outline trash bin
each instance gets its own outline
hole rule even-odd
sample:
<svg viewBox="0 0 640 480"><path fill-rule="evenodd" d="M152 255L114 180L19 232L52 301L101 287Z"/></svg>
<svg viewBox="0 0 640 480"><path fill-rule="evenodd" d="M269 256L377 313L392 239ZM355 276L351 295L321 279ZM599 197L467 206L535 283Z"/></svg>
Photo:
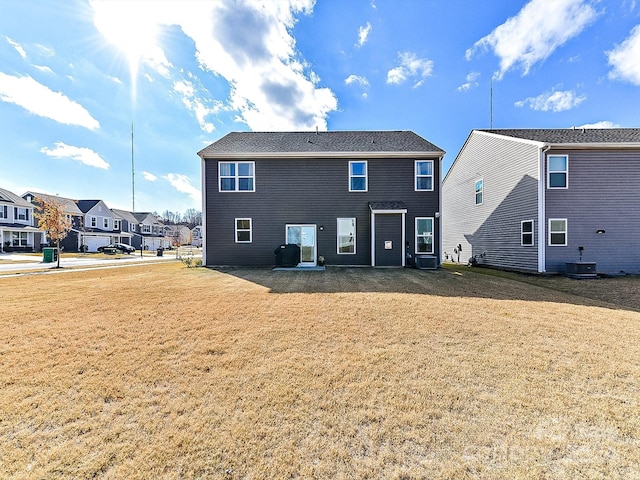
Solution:
<svg viewBox="0 0 640 480"><path fill-rule="evenodd" d="M157 250L157 255L158 257L162 257L163 255L163 248L161 247L160 246Z"/></svg>
<svg viewBox="0 0 640 480"><path fill-rule="evenodd" d="M43 263L51 263L57 261L58 257L58 249L54 247L47 247L43 248Z"/></svg>

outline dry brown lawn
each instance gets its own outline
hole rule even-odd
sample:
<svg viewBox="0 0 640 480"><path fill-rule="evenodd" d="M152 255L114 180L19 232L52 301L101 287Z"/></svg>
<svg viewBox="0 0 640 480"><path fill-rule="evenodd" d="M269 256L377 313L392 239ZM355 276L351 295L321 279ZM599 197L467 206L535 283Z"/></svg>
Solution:
<svg viewBox="0 0 640 480"><path fill-rule="evenodd" d="M263 479L270 478L393 479L640 478L640 306L638 277L588 281L517 276L492 276L464 269L436 271L329 268L326 272L277 272L255 269L188 269L178 263L0 278L0 479Z"/></svg>

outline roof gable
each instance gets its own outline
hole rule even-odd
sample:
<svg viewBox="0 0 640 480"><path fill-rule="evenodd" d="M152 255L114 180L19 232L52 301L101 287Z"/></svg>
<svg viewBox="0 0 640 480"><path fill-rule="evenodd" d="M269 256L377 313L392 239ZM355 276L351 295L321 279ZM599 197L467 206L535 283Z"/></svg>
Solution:
<svg viewBox="0 0 640 480"><path fill-rule="evenodd" d="M397 156L410 156L414 154L443 156L445 152L438 147L411 131L327 131L323 132L232 132L197 153L203 158L217 158L242 154L255 156L272 157L295 154L299 156L314 157L344 155L354 156L359 154L365 156L375 154L381 155L398 154Z"/></svg>
<svg viewBox="0 0 640 480"><path fill-rule="evenodd" d="M19 196L8 190L0 188L0 202L5 203L9 203L13 205L18 206L22 208L33 208L33 205L25 200Z"/></svg>

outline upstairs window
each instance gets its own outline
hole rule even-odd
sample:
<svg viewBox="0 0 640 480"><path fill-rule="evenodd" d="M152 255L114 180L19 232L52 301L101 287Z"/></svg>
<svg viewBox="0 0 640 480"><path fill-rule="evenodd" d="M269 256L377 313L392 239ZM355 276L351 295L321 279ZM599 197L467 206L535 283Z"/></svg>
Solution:
<svg viewBox="0 0 640 480"><path fill-rule="evenodd" d="M120 230L120 221L118 220L114 220L114 230Z"/></svg>
<svg viewBox="0 0 640 480"><path fill-rule="evenodd" d="M521 246L534 246L534 224L533 220L521 221Z"/></svg>
<svg viewBox="0 0 640 480"><path fill-rule="evenodd" d="M549 219L549 246L567 246L567 219Z"/></svg>
<svg viewBox="0 0 640 480"><path fill-rule="evenodd" d="M349 161L349 191L353 192L362 191L367 191L367 161Z"/></svg>
<svg viewBox="0 0 640 480"><path fill-rule="evenodd" d="M0 218L3 219L7 219L8 217L8 210L6 205L2 205L1 207L0 205Z"/></svg>
<svg viewBox="0 0 640 480"><path fill-rule="evenodd" d="M29 220L28 209L24 208L15 207L14 212L15 218L13 219L18 220Z"/></svg>
<svg viewBox="0 0 640 480"><path fill-rule="evenodd" d="M561 188L568 188L568 155L548 155L548 189Z"/></svg>
<svg viewBox="0 0 640 480"><path fill-rule="evenodd" d="M108 218L104 218L103 221L103 228L108 229L109 227L109 220Z"/></svg>
<svg viewBox="0 0 640 480"><path fill-rule="evenodd" d="M235 239L236 243L252 243L252 218L235 218Z"/></svg>
<svg viewBox="0 0 640 480"><path fill-rule="evenodd" d="M433 178L433 161L415 161L415 191L433 191L434 187Z"/></svg>
<svg viewBox="0 0 640 480"><path fill-rule="evenodd" d="M475 204L480 206L483 202L483 179L480 179L475 182Z"/></svg>
<svg viewBox="0 0 640 480"><path fill-rule="evenodd" d="M242 191L251 192L255 192L255 162L219 162L219 191L234 192L238 192Z"/></svg>
<svg viewBox="0 0 640 480"><path fill-rule="evenodd" d="M142 227L142 233L151 233L151 225L145 224L143 224Z"/></svg>
<svg viewBox="0 0 640 480"><path fill-rule="evenodd" d="M92 216L91 218L90 216L90 226L93 227L97 227L97 218Z"/></svg>
<svg viewBox="0 0 640 480"><path fill-rule="evenodd" d="M433 218L427 217L415 217L416 250L415 254L426 253L432 254L434 250L433 249Z"/></svg>
<svg viewBox="0 0 640 480"><path fill-rule="evenodd" d="M356 218L337 218L337 254L356 254Z"/></svg>

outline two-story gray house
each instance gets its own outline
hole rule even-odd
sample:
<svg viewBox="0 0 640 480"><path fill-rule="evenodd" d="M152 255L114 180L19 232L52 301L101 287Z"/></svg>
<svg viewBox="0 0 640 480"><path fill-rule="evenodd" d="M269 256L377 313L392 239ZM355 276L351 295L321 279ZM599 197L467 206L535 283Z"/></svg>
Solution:
<svg viewBox="0 0 640 480"><path fill-rule="evenodd" d="M44 233L37 228L37 219L34 218L34 206L16 194L6 189L0 188L0 252L23 251L35 251L40 248L40 244L44 241Z"/></svg>
<svg viewBox="0 0 640 480"><path fill-rule="evenodd" d="M443 202L442 213L443 249L447 257L466 259L474 257L478 263L498 268L537 272L565 273L572 263L594 263L598 274L640 273L640 128L591 129L576 128L572 129L530 129L472 130L442 184Z"/></svg>
<svg viewBox="0 0 640 480"><path fill-rule="evenodd" d="M298 267L315 266L324 261L326 265L409 266L418 255L420 264L439 265L440 239L440 193L441 163L445 152L411 131L336 131L332 132L237 132L229 134L199 152L202 162L203 216L203 263L208 266L236 265L269 266L276 264L278 247L296 244L299 248Z"/></svg>

